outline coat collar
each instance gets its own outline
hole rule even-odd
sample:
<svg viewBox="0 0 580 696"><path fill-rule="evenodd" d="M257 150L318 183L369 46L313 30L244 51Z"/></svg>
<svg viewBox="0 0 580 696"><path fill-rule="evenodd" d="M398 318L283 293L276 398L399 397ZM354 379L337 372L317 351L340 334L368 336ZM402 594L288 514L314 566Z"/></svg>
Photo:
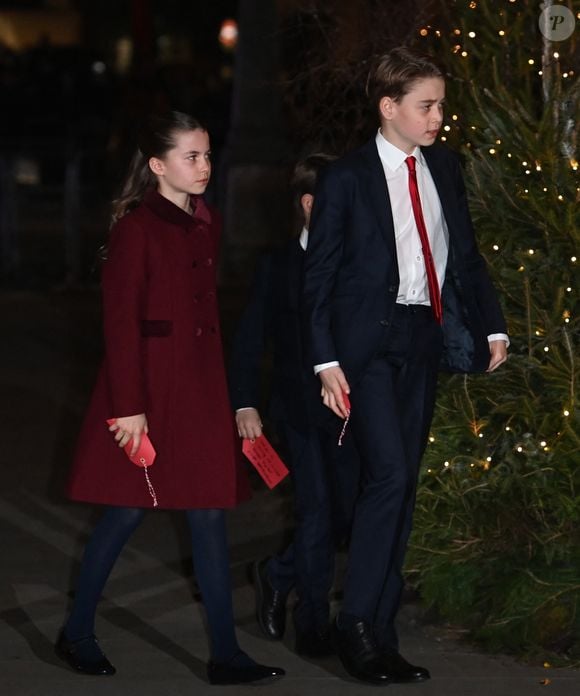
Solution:
<svg viewBox="0 0 580 696"><path fill-rule="evenodd" d="M187 229L200 222L208 224L211 222L211 214L201 195L191 195L191 203L193 211L193 216L187 213L163 196L155 189L149 189L146 193L143 200L144 204L158 216L171 223Z"/></svg>

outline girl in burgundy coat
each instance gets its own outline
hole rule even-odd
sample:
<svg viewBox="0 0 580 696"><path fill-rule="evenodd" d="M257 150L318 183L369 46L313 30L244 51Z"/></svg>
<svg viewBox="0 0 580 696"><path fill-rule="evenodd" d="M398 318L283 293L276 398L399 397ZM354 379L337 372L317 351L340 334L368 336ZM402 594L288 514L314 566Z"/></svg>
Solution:
<svg viewBox="0 0 580 696"><path fill-rule="evenodd" d="M248 496L248 484L240 465L238 447L227 394L218 316L215 267L220 225L216 212L208 209L201 196L207 187L211 170L208 133L197 121L184 114L173 112L166 116L152 118L144 128L120 198L114 204L113 225L102 279L105 357L82 429L68 487L70 498L107 506L85 549L72 611L57 641L56 652L76 670L86 674L114 674L115 670L101 650L94 635L95 609L110 572L126 541L151 507L184 509L190 526L195 570L206 610L211 641L211 659L208 665L208 679L215 684L254 682L279 678L285 671L255 663L238 646L234 626L224 512ZM135 455L144 434L148 434L157 452L148 487L143 469L131 463L124 450L127 445Z"/></svg>

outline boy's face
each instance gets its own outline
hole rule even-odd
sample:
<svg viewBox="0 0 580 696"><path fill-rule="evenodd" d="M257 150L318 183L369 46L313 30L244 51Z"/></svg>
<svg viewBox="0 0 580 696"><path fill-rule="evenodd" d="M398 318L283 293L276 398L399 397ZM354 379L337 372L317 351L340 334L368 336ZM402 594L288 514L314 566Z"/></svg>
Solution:
<svg viewBox="0 0 580 696"><path fill-rule="evenodd" d="M401 150L409 154L418 146L428 146L433 144L441 127L443 118L443 104L445 96L445 84L443 79L434 77L417 80L409 92L398 102L388 97L383 97L380 102L381 130L385 138Z"/></svg>

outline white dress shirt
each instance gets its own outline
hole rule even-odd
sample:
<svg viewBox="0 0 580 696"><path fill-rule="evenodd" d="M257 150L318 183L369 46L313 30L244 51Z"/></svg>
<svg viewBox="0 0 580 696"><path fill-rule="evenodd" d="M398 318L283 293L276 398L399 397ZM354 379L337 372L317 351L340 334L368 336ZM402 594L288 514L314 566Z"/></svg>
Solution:
<svg viewBox="0 0 580 696"><path fill-rule="evenodd" d="M408 304L430 305L427 277L421 242L415 221L409 189L409 171L405 161L408 155L386 140L379 131L376 137L377 148L386 179L393 220L400 282L397 298L397 303ZM416 147L412 154L416 161L416 173L424 219L440 289L444 280L449 248L449 234L435 185L420 148Z"/></svg>

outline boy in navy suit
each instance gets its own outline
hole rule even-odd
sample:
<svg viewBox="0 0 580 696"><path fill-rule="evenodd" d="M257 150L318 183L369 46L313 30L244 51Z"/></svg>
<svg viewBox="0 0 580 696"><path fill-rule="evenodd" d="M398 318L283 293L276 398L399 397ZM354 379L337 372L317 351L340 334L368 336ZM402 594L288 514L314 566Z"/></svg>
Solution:
<svg viewBox="0 0 580 696"><path fill-rule="evenodd" d="M343 393L349 394L352 410L350 422L361 461L362 488L356 503L342 607L333 627L338 654L346 670L358 680L374 683L422 681L430 677L427 669L409 664L400 654L394 622L403 588L402 567L411 527L419 465L426 444L434 408L437 373L442 362L451 370L466 372L495 370L507 357L506 323L484 262L476 245L458 156L435 141L442 124L445 89L443 74L431 59L401 47L381 56L370 73L366 91L379 116L380 128L372 141L327 167L318 185L311 220L312 240L306 257L303 295L309 358L321 382L323 403L343 419L347 415Z"/></svg>
<svg viewBox="0 0 580 696"><path fill-rule="evenodd" d="M230 375L231 394L240 436L252 439L261 436L262 423L259 411L261 375L267 343L272 347L272 378L269 415L284 447L294 486L296 515L294 541L283 553L258 561L253 568L256 596L257 619L262 630L269 639L280 640L285 631L287 597L292 587L296 589L297 601L293 614L296 631L296 652L309 657L320 657L332 653L329 628L329 595L334 573L335 544L347 536L358 486L358 469L350 437L340 451L336 446L336 434L327 431L322 427L327 415L318 398L317 379L305 364L302 343L300 314L301 282L314 189L318 173L332 158L316 153L296 164L292 185L301 233L280 250L264 257L259 265L251 299L241 319L233 345Z"/></svg>

